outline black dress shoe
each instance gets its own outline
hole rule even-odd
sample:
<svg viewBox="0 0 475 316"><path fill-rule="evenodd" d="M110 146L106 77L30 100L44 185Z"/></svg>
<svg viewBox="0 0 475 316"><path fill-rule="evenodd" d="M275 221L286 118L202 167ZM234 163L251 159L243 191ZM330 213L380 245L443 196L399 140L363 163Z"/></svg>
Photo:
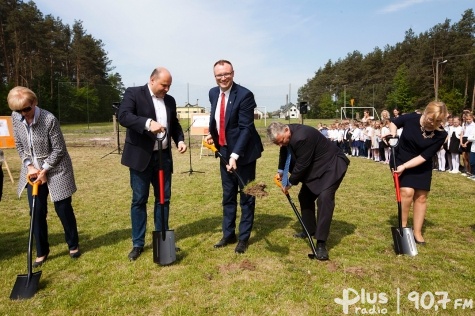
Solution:
<svg viewBox="0 0 475 316"><path fill-rule="evenodd" d="M304 239L307 238L307 234L304 232L299 232L301 233L297 233L292 236L296 238L300 238ZM315 233L310 233L310 236L313 236L314 234Z"/></svg>
<svg viewBox="0 0 475 316"><path fill-rule="evenodd" d="M418 241L414 236L415 243L419 245L423 245L422 246L426 245L426 242L424 241Z"/></svg>
<svg viewBox="0 0 475 316"><path fill-rule="evenodd" d="M328 251L327 251L325 243L317 243L316 252L316 257L314 257L318 260L324 261L325 260L329 260L329 258Z"/></svg>
<svg viewBox="0 0 475 316"><path fill-rule="evenodd" d="M248 241L243 240L239 240L239 241L235 249L235 253L244 254L247 249L248 245Z"/></svg>
<svg viewBox="0 0 475 316"><path fill-rule="evenodd" d="M78 249L77 250L76 252L70 252L69 254L72 259L76 259L80 257L81 256L81 252L80 251L78 246L76 249L72 249L74 250Z"/></svg>
<svg viewBox="0 0 475 316"><path fill-rule="evenodd" d="M214 248L221 248L227 246L229 244L236 243L237 241L237 239L235 235L233 236L226 238L223 237L218 243L214 245Z"/></svg>
<svg viewBox="0 0 475 316"><path fill-rule="evenodd" d="M42 266L42 265L47 259L49 254L49 250L48 252L41 261L37 261L33 262L32 267L34 268L38 268L38 267Z"/></svg>
<svg viewBox="0 0 475 316"><path fill-rule="evenodd" d="M141 254L143 251L143 247L133 247L132 251L129 253L128 258L132 261L136 260Z"/></svg>

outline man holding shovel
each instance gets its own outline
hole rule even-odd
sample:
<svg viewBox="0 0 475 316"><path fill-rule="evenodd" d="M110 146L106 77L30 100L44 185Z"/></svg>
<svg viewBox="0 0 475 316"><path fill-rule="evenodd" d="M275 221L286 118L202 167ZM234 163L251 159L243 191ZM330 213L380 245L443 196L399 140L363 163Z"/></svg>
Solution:
<svg viewBox="0 0 475 316"><path fill-rule="evenodd" d="M279 122L272 122L267 129L267 135L273 143L281 147L280 151L277 178L282 181L284 173L286 162L291 162L291 174L288 180L288 184L282 185L282 189L286 195L291 186L301 182L302 186L298 196L301 210L303 223L308 232L316 237L317 243L315 258L319 260L328 260L329 258L326 246L335 205L335 194L345 175L350 162L341 149L330 141L315 128L300 124L292 124L286 125ZM317 221L315 217L315 200L317 205ZM306 233L296 235L305 239Z"/></svg>
<svg viewBox="0 0 475 316"><path fill-rule="evenodd" d="M254 110L257 106L252 92L233 82L234 72L232 64L225 60L219 60L214 65L213 69L217 86L209 90L209 98L211 105L209 130L210 134L205 138L208 144L214 144L221 155L228 164L220 163L220 169L223 191L223 220L222 224L223 238L213 247L220 248L238 241L235 251L237 253L244 253L247 248L253 224L255 205L255 197L241 192L240 196L241 216L239 228L239 238L237 238L235 231L236 226L237 198L240 182L233 172L238 172L245 186L254 180L256 173L256 162L263 150L262 143L254 124Z"/></svg>
<svg viewBox="0 0 475 316"><path fill-rule="evenodd" d="M125 143L121 162L130 169L130 184L133 192L131 207L132 235L133 248L127 257L132 261L138 259L144 248L147 217L146 205L149 195L150 184L153 184L155 197L154 212L155 231L161 231L162 221L165 221L165 230L169 229L168 225L169 203L171 195L171 177L173 169L171 147L171 139L176 143L179 153L184 153L187 149L184 139L184 133L177 117L175 98L167 94L172 82L171 74L167 69L159 67L154 69L147 84L143 86L131 87L126 90L118 112L118 119L121 125L127 128ZM160 156L162 159L165 183L164 187L165 197L165 218L161 218L160 212L158 171ZM158 138L162 139L161 150L159 150Z"/></svg>

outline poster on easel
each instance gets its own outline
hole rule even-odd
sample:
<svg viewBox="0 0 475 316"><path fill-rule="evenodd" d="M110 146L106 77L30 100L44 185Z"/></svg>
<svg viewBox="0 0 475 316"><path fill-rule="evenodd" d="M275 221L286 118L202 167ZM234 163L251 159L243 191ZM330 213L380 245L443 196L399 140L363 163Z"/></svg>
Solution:
<svg viewBox="0 0 475 316"><path fill-rule="evenodd" d="M206 135L208 134L209 126L209 121L210 115L208 114L193 114L191 117L191 129L190 131L191 135L197 135L201 136Z"/></svg>
<svg viewBox="0 0 475 316"><path fill-rule="evenodd" d="M9 148L15 148L15 143L13 135L13 128L12 121L10 116L0 116L0 149ZM2 151L0 159L0 169L4 165L9 175L11 182L14 183L14 179L8 166L7 160L5 156Z"/></svg>
<svg viewBox="0 0 475 316"><path fill-rule="evenodd" d="M10 116L0 116L0 148L15 148L15 143L13 135L13 130L12 121Z"/></svg>

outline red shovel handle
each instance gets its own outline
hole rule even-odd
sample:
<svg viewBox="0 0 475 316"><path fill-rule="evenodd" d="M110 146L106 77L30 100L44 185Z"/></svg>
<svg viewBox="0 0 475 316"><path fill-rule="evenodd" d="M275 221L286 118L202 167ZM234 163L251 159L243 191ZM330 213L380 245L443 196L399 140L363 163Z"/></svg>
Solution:
<svg viewBox="0 0 475 316"><path fill-rule="evenodd" d="M160 204L165 204L165 196L164 179L164 172L163 170L159 170L159 192Z"/></svg>
<svg viewBox="0 0 475 316"><path fill-rule="evenodd" d="M395 172L393 172L394 184L395 182L396 196L397 202L401 202L400 186L399 181L399 175Z"/></svg>

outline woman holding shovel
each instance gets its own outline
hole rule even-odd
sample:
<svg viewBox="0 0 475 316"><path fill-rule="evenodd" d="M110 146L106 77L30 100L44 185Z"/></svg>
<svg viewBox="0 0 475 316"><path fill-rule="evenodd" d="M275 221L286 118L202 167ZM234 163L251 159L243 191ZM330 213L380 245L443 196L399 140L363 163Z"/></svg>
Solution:
<svg viewBox="0 0 475 316"><path fill-rule="evenodd" d="M414 234L415 242L422 245L426 243L422 235L422 228L425 217L427 206L427 199L431 184L432 172L432 160L447 138L447 133L443 127L447 119L448 114L447 109L444 103L433 101L428 104L422 114L414 113L407 114L394 118L390 124L390 134L393 136L397 135L397 128L403 128L403 133L400 135L398 144L395 148L395 158L397 167L394 171L393 159L391 159L390 164L391 169L399 175L401 197L402 217L402 226L406 228L410 209L412 203L414 213L413 218Z"/></svg>
<svg viewBox="0 0 475 316"><path fill-rule="evenodd" d="M16 147L22 162L18 188L18 196L26 186L31 209L32 199L32 186L27 184L27 173L30 178L44 184L39 186L33 226L33 233L36 243L37 257L32 267L39 267L46 261L50 251L48 240L47 211L47 198L50 194L55 210L64 228L65 238L71 258L78 258L81 254L79 250L79 240L76 220L71 201L71 196L76 190L72 164L59 124L54 115L47 111L38 107L38 101L34 92L25 87L17 86L10 91L7 98L9 107L12 111L12 117L13 129Z"/></svg>

